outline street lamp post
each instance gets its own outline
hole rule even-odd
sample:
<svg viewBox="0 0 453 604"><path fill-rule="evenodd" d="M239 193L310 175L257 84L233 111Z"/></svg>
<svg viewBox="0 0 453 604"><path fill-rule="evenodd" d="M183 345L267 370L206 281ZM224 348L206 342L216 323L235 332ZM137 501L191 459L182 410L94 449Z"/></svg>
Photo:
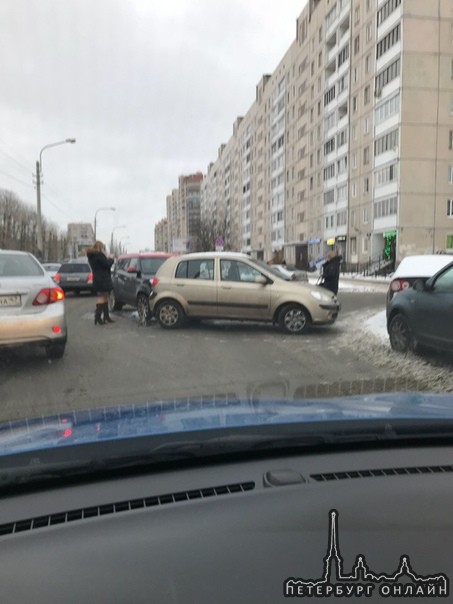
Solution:
<svg viewBox="0 0 453 604"><path fill-rule="evenodd" d="M37 248L38 246L37 255L39 260L43 260L43 245L42 226L41 203L41 185L42 163L42 155L43 151L51 147L57 146L69 143L72 144L76 143L76 138L68 138L62 141L46 145L42 148L39 155L39 159L36 163L36 174L37 196Z"/></svg>
<svg viewBox="0 0 453 604"><path fill-rule="evenodd" d="M112 256L113 252L113 239L114 231L119 229L126 228L126 225L120 225L122 226L117 226L113 228L111 234L110 249L110 253Z"/></svg>
<svg viewBox="0 0 453 604"><path fill-rule="evenodd" d="M97 216L98 212L103 211L116 211L116 208L114 207L102 207L98 209L97 209L95 213L94 222L94 239L96 242L97 224Z"/></svg>

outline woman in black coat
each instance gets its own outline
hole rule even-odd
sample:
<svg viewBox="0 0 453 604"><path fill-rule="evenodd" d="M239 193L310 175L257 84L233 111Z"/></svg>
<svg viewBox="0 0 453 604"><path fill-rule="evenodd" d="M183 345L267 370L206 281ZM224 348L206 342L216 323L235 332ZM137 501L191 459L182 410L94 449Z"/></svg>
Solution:
<svg viewBox="0 0 453 604"><path fill-rule="evenodd" d="M109 317L108 302L109 293L113 288L111 276L111 267L114 261L113 259L109 258L105 255L105 247L102 242L96 241L92 248L87 250L87 256L93 275L93 289L97 296L97 301L94 321L95 325L104 325L106 322L111 323L115 322Z"/></svg>
<svg viewBox="0 0 453 604"><path fill-rule="evenodd" d="M327 256L327 261L323 264L322 269L322 275L321 286L325 287L331 291L336 295L338 292L339 285L340 267L342 256L337 254L334 252L329 252Z"/></svg>

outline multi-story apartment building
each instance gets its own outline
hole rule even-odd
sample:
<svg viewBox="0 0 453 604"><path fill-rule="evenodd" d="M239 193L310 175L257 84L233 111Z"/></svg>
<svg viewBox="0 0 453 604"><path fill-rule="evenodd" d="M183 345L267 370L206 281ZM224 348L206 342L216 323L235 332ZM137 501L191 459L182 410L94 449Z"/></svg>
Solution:
<svg viewBox="0 0 453 604"><path fill-rule="evenodd" d="M302 268L322 257L331 249L337 249L349 265L362 267L397 261L409 254L453 250L453 0L310 0L297 20L296 37L272 75L264 75L256 87L256 100L243 117L235 120L232 138L220 148L217 160L210 165L202 187L201 214L215 221L219 234L228 232L229 246L266 259L278 252Z"/></svg>
<svg viewBox="0 0 453 604"><path fill-rule="evenodd" d="M165 251L169 249L168 228L168 222L167 218L164 218L155 225L154 232L154 246L155 250L161 251L161 250Z"/></svg>
<svg viewBox="0 0 453 604"><path fill-rule="evenodd" d="M91 223L69 223L67 226L67 251L69 258L77 258L84 255L85 249L91 246L94 240L94 232Z"/></svg>

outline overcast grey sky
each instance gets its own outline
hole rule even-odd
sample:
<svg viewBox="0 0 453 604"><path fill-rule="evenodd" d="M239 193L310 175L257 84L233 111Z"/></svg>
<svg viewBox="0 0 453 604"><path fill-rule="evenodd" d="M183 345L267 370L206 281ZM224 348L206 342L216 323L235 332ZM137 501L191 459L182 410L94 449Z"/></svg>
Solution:
<svg viewBox="0 0 453 604"><path fill-rule="evenodd" d="M247 112L254 99L256 85L263 74L272 72L294 39L297 19L307 0L58 0L0 0L0 188L11 190L27 203L36 206L36 192L31 179L40 150L45 145L73 137L78 142L44 150L43 155L43 214L64 229L68 222L92 222L97 207L116 206L116 212L98 212L98 237L108 242L113 227L125 224L127 228L114 232L118 238L126 238L129 251L153 246L154 224L165 215L165 197L176 186L179 174L206 170L208 163L216 159L219 145L231 138L234 118Z"/></svg>

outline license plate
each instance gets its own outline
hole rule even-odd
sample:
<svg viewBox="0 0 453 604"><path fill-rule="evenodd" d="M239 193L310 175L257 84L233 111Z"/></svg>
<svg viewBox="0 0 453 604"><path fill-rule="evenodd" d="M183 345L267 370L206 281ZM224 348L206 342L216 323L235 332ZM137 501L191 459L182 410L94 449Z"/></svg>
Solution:
<svg viewBox="0 0 453 604"><path fill-rule="evenodd" d="M5 296L0 296L0 307L14 307L21 306L21 296L19 295L7 295L9 296L3 295Z"/></svg>
<svg viewBox="0 0 453 604"><path fill-rule="evenodd" d="M82 279L79 277L67 277L67 279L65 280L72 282L78 282Z"/></svg>

